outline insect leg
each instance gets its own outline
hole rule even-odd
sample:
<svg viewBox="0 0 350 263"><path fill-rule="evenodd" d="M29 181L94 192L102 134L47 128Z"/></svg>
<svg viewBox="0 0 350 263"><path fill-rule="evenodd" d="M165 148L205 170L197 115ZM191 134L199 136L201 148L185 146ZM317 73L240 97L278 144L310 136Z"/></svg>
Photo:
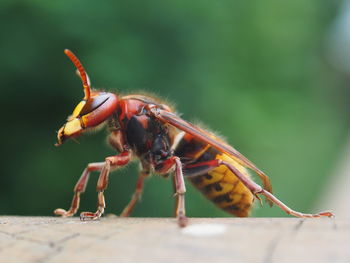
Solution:
<svg viewBox="0 0 350 263"><path fill-rule="evenodd" d="M175 195L177 199L176 202L175 214L177 218L179 226L181 227L185 227L187 225L188 221L185 211L185 195L186 191L182 169L182 164L179 157L174 157L171 159L173 159L175 166L174 178L175 190Z"/></svg>
<svg viewBox="0 0 350 263"><path fill-rule="evenodd" d="M138 177L136 184L136 188L131 200L130 201L126 207L125 207L120 215L122 217L128 217L132 212L136 204L139 200L141 197L143 189L144 183L144 179L149 175L149 171L147 170L141 170Z"/></svg>
<svg viewBox="0 0 350 263"><path fill-rule="evenodd" d="M182 163L179 157L173 156L158 164L158 169L155 171L160 174L167 174L173 172L174 178L173 177L175 188L175 197L177 198L176 203L176 208L175 213L180 227L186 227L188 220L185 214L185 201L184 196L186 191L183 174L182 169Z"/></svg>
<svg viewBox="0 0 350 263"><path fill-rule="evenodd" d="M245 177L242 173L231 164L221 160L220 164L222 164L228 167L255 196L259 194L263 195L269 200L274 203L278 206L284 211L288 214L292 215L296 217L305 218L312 218L325 216L330 217L335 216L330 212L322 212L315 214L307 214L296 211L291 209L272 194L266 190L264 189L249 178Z"/></svg>
<svg viewBox="0 0 350 263"><path fill-rule="evenodd" d="M89 163L83 172L81 176L76 184L74 188L74 194L71 205L70 209L67 211L63 209L59 208L54 211L54 214L59 215L63 217L69 217L74 215L77 211L79 207L80 201L80 194L85 192L86 186L88 182L89 176L91 171L101 171L101 170L105 163L104 162L100 162L98 163Z"/></svg>
<svg viewBox="0 0 350 263"><path fill-rule="evenodd" d="M94 220L100 218L104 212L105 206L104 190L107 188L108 184L109 174L112 166L116 167L125 165L130 161L131 157L131 153L128 151L124 151L118 155L114 156L107 157L104 164L99 177L96 188L98 193L98 205L97 210L95 213L91 212L82 212L80 215L81 220L85 220L87 219Z"/></svg>
<svg viewBox="0 0 350 263"><path fill-rule="evenodd" d="M269 178L249 160L234 148L211 134L200 128L184 120L175 114L163 109L159 108L159 106L152 104L148 104L145 108L148 114L185 132L192 135L198 140L207 143L219 151L227 154L237 162L243 166L248 168L256 172L263 182L264 190L265 188L268 192L272 192L272 189ZM267 198L268 203L272 206L272 202Z"/></svg>

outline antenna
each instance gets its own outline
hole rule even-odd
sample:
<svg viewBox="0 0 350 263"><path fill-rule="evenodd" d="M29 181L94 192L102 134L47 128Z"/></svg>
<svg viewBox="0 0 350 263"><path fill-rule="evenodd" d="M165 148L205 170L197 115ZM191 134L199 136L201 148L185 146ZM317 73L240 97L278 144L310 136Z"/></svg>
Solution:
<svg viewBox="0 0 350 263"><path fill-rule="evenodd" d="M80 61L70 50L66 49L64 51L65 55L66 54L76 67L79 72L79 74L83 84L84 92L85 95L84 100L86 100L90 99L90 82L88 78L85 70Z"/></svg>

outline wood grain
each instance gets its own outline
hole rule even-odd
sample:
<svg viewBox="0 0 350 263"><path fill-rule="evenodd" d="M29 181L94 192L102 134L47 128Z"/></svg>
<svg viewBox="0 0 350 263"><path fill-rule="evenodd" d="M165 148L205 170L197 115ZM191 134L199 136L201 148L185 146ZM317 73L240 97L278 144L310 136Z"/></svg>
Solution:
<svg viewBox="0 0 350 263"><path fill-rule="evenodd" d="M170 218L129 218L107 217L97 221L82 222L77 218L31 217L23 217L1 216L0 221L0 262L50 263L89 262L146 263L170 262L193 263L216 262L220 263L233 262L343 262L350 262L350 220L341 220L324 218L320 219L272 218L191 218L189 227L182 229L178 228L174 219Z"/></svg>

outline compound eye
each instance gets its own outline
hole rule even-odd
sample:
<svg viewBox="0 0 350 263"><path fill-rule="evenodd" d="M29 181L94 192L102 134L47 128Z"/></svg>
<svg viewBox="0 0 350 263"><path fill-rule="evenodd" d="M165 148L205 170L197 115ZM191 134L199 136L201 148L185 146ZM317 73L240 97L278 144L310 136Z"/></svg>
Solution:
<svg viewBox="0 0 350 263"><path fill-rule="evenodd" d="M87 114L93 111L99 107L108 100L109 96L110 95L104 94L106 95L98 95L100 96L90 98L85 104L83 108L81 110L79 114L79 116L82 116Z"/></svg>

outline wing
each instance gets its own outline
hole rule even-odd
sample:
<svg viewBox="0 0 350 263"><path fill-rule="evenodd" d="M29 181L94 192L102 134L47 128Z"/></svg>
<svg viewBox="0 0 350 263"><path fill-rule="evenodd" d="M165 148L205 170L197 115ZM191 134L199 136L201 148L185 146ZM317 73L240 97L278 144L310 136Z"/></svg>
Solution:
<svg viewBox="0 0 350 263"><path fill-rule="evenodd" d="M216 138L211 134L188 122L179 117L175 114L158 108L152 108L151 111L156 118L175 127L192 135L200 140L209 144L215 148L219 151L227 154L236 161L243 166L249 168L255 172L261 179L263 183L264 189L271 193L272 189L270 181L268 177L250 161L244 156L234 148L226 143Z"/></svg>

